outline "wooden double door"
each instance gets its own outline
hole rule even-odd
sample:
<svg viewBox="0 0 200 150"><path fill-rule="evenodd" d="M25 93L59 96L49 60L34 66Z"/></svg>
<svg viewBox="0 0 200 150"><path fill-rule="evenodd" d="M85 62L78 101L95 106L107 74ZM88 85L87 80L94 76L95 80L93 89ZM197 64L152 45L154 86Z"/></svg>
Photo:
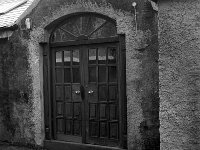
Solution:
<svg viewBox="0 0 200 150"><path fill-rule="evenodd" d="M65 46L51 47L52 63L52 91L53 130L54 140L65 141L111 146L118 146L122 145L124 130L126 128L123 115L125 105L124 90L123 71L122 54L118 42L113 43L93 44L87 45Z"/></svg>

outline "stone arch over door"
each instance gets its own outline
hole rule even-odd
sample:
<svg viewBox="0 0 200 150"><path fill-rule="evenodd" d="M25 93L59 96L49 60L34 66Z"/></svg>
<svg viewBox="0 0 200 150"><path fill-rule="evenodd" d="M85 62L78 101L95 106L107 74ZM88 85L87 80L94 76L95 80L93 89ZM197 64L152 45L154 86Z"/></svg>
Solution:
<svg viewBox="0 0 200 150"><path fill-rule="evenodd" d="M46 85L44 97L46 97L45 104L45 119L46 139L52 142L46 142L47 146L51 145L53 140L80 143L110 146L125 148L127 144L126 135L127 130L126 121L126 95L125 60L125 39L124 35L118 35L115 21L105 16L95 13L78 13L58 19L47 27L51 33L49 37L49 44L45 46L46 52L44 59L44 77ZM79 106L77 110L76 105Z"/></svg>
<svg viewBox="0 0 200 150"><path fill-rule="evenodd" d="M94 2L88 1L75 1L77 2L67 4L56 8L51 11L53 12L48 15L44 17L44 21L38 26L32 30L30 34L31 36L31 43L29 43L29 49L33 54L34 57L32 57L31 62L35 62L35 59L38 58L39 52L43 51L43 55L47 56L48 52L48 42L50 35L50 30L48 27L48 25L62 17L68 15L75 13L82 13L86 12L97 13L111 18L116 21L117 29L117 34L125 34L125 43L122 45L126 46L126 73L127 87L126 85L127 93L127 106L128 130L128 136L127 134L128 144L129 148L140 146L142 142L140 130L140 124L144 119L142 110L141 105L141 99L140 101L141 96L140 91L136 91L136 84L137 80L140 80L141 74L140 70L141 68L141 63L138 58L139 51L136 51L137 48L142 46L143 40L145 40L149 32L147 33L142 31L138 31L137 36L135 32L134 21L134 15L130 12L125 11L118 9L113 8L112 4L105 3L98 5ZM36 126L37 132L38 143L42 143L43 135L41 126ZM43 81L41 82L35 72L30 72L33 76L34 80L34 84L38 84L40 81L43 87ZM36 109L37 115L34 116L38 118L38 114L40 114L44 111L39 110L40 107L35 107ZM40 99L34 101L35 106L39 105ZM36 62L30 67L35 67L35 65L39 65L39 62ZM41 124L37 120L37 125ZM41 62L40 67L44 66ZM40 48L39 42L42 46ZM34 88L36 93L38 91ZM32 46L34 43L35 47Z"/></svg>

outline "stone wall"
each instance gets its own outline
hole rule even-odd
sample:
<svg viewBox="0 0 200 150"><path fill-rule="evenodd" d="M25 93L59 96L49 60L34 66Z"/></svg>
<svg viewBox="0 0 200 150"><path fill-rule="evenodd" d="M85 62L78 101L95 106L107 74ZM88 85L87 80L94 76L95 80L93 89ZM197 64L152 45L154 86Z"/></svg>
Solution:
<svg viewBox="0 0 200 150"><path fill-rule="evenodd" d="M200 43L199 39L200 33L200 15L199 11L200 7L200 0L194 0L186 1L178 0L174 0L170 1L159 1L159 62L160 100L160 124L161 150L196 150L200 149L199 141L200 129L200 60Z"/></svg>
<svg viewBox="0 0 200 150"><path fill-rule="evenodd" d="M0 48L1 46L0 59L1 57L0 66L0 112L1 116L0 117L0 140L3 141L21 143L34 143L34 136L32 133L32 124L31 120L32 110L32 103L33 102L29 101L31 94L30 79L28 75L29 70L28 68L27 53L25 44L20 40L19 36L13 35L13 37L9 39L0 39Z"/></svg>
<svg viewBox="0 0 200 150"><path fill-rule="evenodd" d="M28 125L30 125L31 134L26 134L25 138L31 136L31 138L36 145L42 145L44 138L44 121L43 98L43 81L42 77L43 73L42 66L43 68L42 52L43 50L39 44L39 42L48 42L49 35L49 31L44 29L46 26L55 21L61 17L74 13L81 12L93 12L105 15L117 21L117 32L120 34L125 34L126 38L126 69L127 91L127 106L128 140L128 149L132 150L134 149L139 150L151 148L152 149L159 149L159 135L158 128L159 124L158 113L159 102L158 95L158 52L157 29L157 17L156 12L153 11L150 4L147 0L137 0L137 32L136 29L136 23L134 14L134 10L132 6L132 0L120 1L122 0L41 0L39 3L27 17L31 18L34 27L30 30L20 31L20 34L16 32L12 40L19 39L21 46L25 48L24 53L27 55L25 64L28 64L27 72L30 82L27 82L30 91L28 95L28 103L23 103L23 106L19 107L16 103L12 103L14 111L23 110L23 114L28 113L25 111L32 110L27 114L30 114ZM23 83L25 78L20 78L18 83ZM26 118L21 117L17 119L23 122ZM23 19L21 23L22 27L25 19ZM26 142L31 142L27 140Z"/></svg>

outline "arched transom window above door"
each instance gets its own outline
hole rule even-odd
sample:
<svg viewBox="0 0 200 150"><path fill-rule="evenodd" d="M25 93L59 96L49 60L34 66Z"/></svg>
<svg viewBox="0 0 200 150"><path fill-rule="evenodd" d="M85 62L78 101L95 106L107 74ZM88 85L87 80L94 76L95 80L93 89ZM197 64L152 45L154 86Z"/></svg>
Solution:
<svg viewBox="0 0 200 150"><path fill-rule="evenodd" d="M116 22L110 19L109 19L106 17L92 13L88 13L84 14L74 15L66 19L58 26L54 29L51 35L51 41L52 43L57 42L62 42L80 40L95 39L100 38L104 38L113 37L117 35Z"/></svg>

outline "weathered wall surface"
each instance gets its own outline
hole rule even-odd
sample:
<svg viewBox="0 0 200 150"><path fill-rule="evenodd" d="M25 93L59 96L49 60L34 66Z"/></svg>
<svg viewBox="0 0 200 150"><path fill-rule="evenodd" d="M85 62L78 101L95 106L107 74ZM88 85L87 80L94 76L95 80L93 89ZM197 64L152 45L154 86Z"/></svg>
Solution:
<svg viewBox="0 0 200 150"><path fill-rule="evenodd" d="M33 29L30 31L21 31L18 37L22 41L21 45L26 47L24 51L27 57L25 64L28 64L28 76L31 81L27 83L30 90L28 98L28 103L23 103L23 107L19 107L16 103L11 103L15 106L12 107L14 111L18 110L29 110L22 108L24 107L29 108L30 120L27 124L32 126L30 128L32 134L28 134L24 137L31 135L31 138L36 145L41 145L44 139L43 96L42 63L42 49L38 42L47 41L48 43L48 35L46 38L44 33L50 34L44 28L52 22L61 17L72 13L81 12L93 12L108 16L116 20L118 33L126 34L126 67L127 89L127 108L128 138L128 149L132 150L134 149L139 150L151 148L152 149L159 149L158 114L159 101L158 98L158 64L157 66L158 55L157 50L158 50L156 13L152 9L150 4L145 0L138 0L137 11L137 21L138 29L136 33L135 28L136 30L132 4L132 0L127 0L125 1L119 0L41 0L36 8L34 8L33 12L26 17L30 17L33 23ZM18 81L23 84L23 77ZM24 25L24 19L20 24ZM24 120L22 116L18 120Z"/></svg>
<svg viewBox="0 0 200 150"><path fill-rule="evenodd" d="M54 1L41 1L34 11L35 12L29 16L33 19L33 24L36 26L31 33L31 37L43 40L43 29L50 23L61 17L72 13L81 12L93 12L105 15L116 20L117 24L118 33L122 33L126 35L126 40L127 78L127 102L128 110L127 108L128 117L127 115L128 125L128 149L143 149L152 147L152 148L159 144L158 121L158 74L157 61L158 57L157 52L157 30L156 17L149 3L143 3L146 1L138 1L137 11L138 21L137 19L138 26L138 30L136 34L135 29L135 24L133 10L131 6L132 2L131 0L125 1L115 1L111 0L103 1L99 0L93 1L84 0L70 1L62 1L64 0ZM38 41L35 41L35 51L38 51ZM35 82L39 82L36 79Z"/></svg>
<svg viewBox="0 0 200 150"><path fill-rule="evenodd" d="M32 108L31 110L32 103L29 99L31 94L30 79L28 75L28 71L27 51L25 46L23 42L18 37L14 35L11 39L0 39L0 45L1 49L0 54L1 61L0 62L0 101L0 112L1 116L0 131L0 140L3 141L15 142L26 143L33 143L34 137L32 129L31 114L32 116Z"/></svg>
<svg viewBox="0 0 200 150"><path fill-rule="evenodd" d="M196 150L200 149L200 142L199 138L200 132L200 95L200 52L200 43L199 39L200 35L200 15L199 11L200 7L200 0L194 0L186 1L178 0L174 0L170 1L160 1L159 4L159 59L160 101L160 122L161 150Z"/></svg>
<svg viewBox="0 0 200 150"><path fill-rule="evenodd" d="M0 87L1 91L0 96L1 101L0 106L0 138L1 140L5 140L7 137L4 135L8 135L4 132L5 130L5 128L4 119L5 121L4 116L4 112L2 100L3 101L5 102L4 97L3 87L5 87L3 83L3 77L2 79L3 75L3 71L2 64L0 66L0 71L1 69L0 74ZM1 40L0 42L1 50L4 50L6 46L7 47L8 47L7 42L8 44L7 40ZM1 59L2 61L2 56L0 57Z"/></svg>

